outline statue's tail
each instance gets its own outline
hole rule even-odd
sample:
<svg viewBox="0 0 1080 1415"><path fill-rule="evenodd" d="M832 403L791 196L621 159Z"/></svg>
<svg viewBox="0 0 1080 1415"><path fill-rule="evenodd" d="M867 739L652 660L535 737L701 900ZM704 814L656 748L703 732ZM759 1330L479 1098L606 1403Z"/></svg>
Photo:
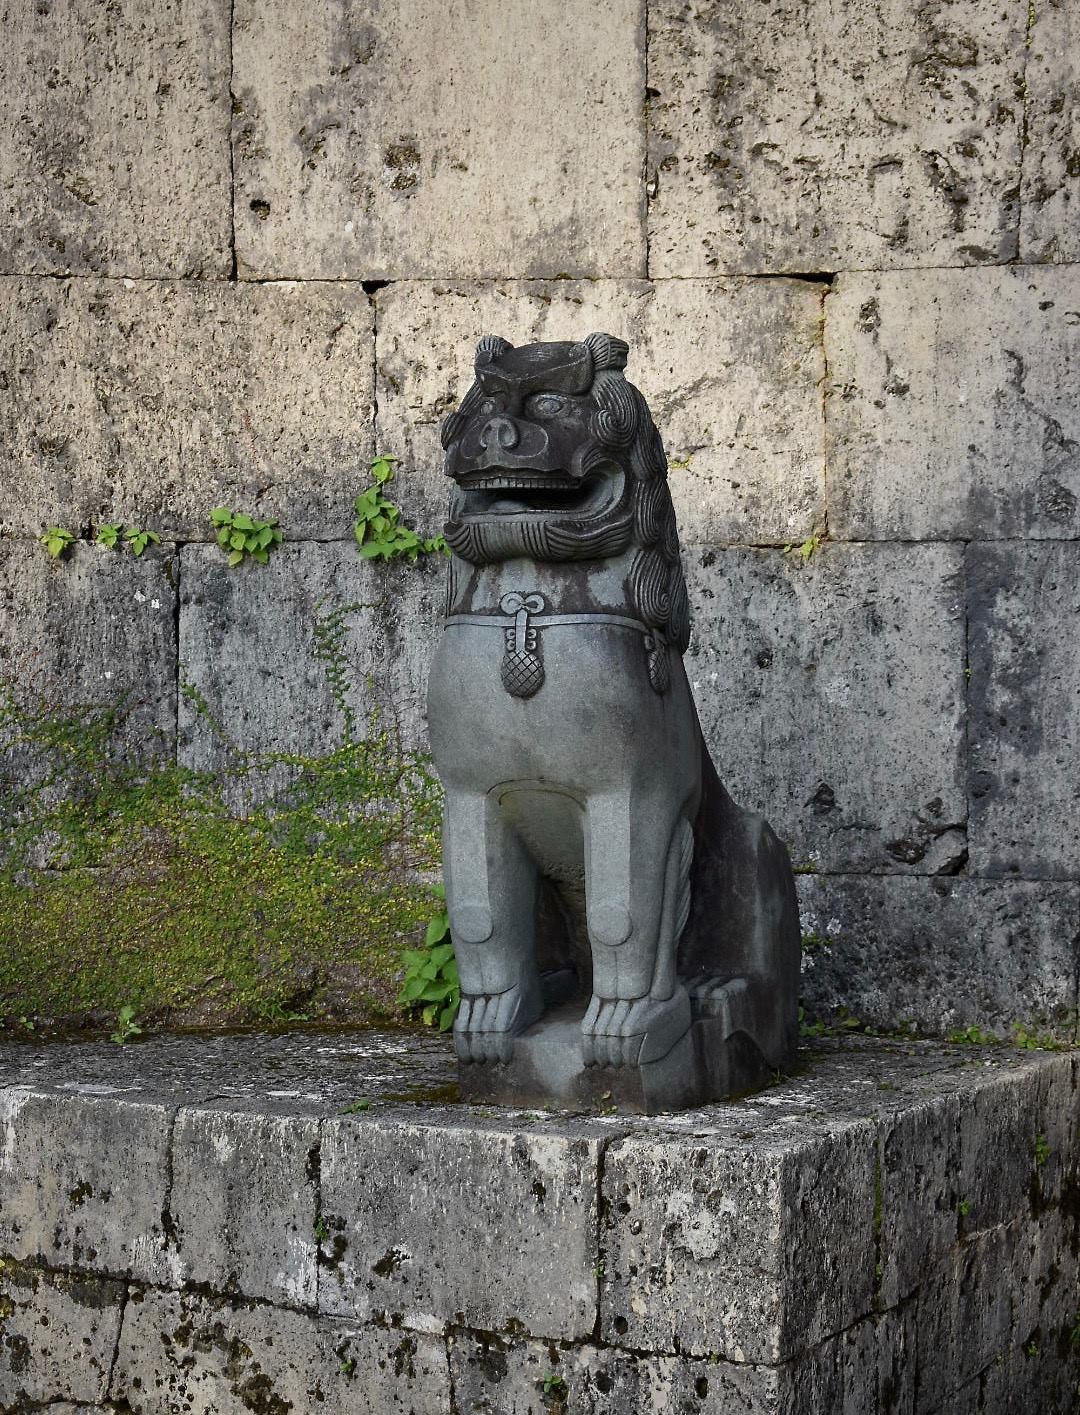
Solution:
<svg viewBox="0 0 1080 1415"><path fill-rule="evenodd" d="M689 981L706 974L749 979L762 1005L754 1008L753 1039L764 1054L777 1063L792 1052L796 1041L800 956L800 930L794 878L787 850L762 816L738 807L722 784L703 741L701 742L702 796L694 830L690 912L679 943L679 974Z"/></svg>

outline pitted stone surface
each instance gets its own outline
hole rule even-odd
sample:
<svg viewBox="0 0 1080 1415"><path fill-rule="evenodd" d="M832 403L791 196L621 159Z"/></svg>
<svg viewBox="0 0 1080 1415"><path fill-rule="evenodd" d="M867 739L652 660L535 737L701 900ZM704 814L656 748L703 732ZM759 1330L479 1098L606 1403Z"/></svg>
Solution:
<svg viewBox="0 0 1080 1415"><path fill-rule="evenodd" d="M767 814L792 853L796 869L933 873L955 867L965 848L966 795L962 776L964 624L960 547L824 544L805 563L799 555L743 548L690 549L685 556L693 633L686 663L705 737L721 775L736 800Z"/></svg>
<svg viewBox="0 0 1080 1415"><path fill-rule="evenodd" d="M1030 44L1025 71L1025 140L1021 197L1020 258L1024 261L1077 262L1080 258L1080 180L1080 76L1075 59L1080 43L1080 12L1067 0L1050 0L1029 8Z"/></svg>
<svg viewBox="0 0 1080 1415"><path fill-rule="evenodd" d="M974 1024L1007 1035L1017 1019L1033 1031L1051 1030L1066 1041L1076 1040L1076 940L1080 933L1080 885L945 877L915 879L873 875L856 876L807 873L797 877L803 933L802 996L811 1015L826 1015L841 1007L864 1022L880 1027L916 1026L920 1031L948 1033ZM979 939L979 967L971 968L971 940Z"/></svg>
<svg viewBox="0 0 1080 1415"><path fill-rule="evenodd" d="M0 404L0 530L36 535L45 523L70 527L118 521L155 531L164 538L211 539L210 509L222 504L262 519L279 518L287 538L351 536L355 494L368 484L371 452L373 311L360 286L97 280L55 281L0 279L0 384L9 390Z"/></svg>
<svg viewBox="0 0 1080 1415"><path fill-rule="evenodd" d="M43 1145L51 1155L90 1130L73 1122L58 1131L50 1105L126 1114L130 1139L164 1186L156 1201L173 1256L146 1285L131 1281L119 1336L122 1292L95 1251L46 1257L76 1267L69 1276L3 1258L7 1325L0 1339L0 1410L30 1385L12 1366L30 1360L17 1337L43 1327L48 1351L99 1353L92 1361L36 1364L37 1400L102 1403L101 1375L117 1353L110 1400L164 1413L178 1401L201 1415L248 1411L252 1406L451 1414L451 1369L457 1407L542 1413L545 1375L566 1383L547 1392L600 1415L661 1415L675 1398L705 1412L802 1415L811 1410L937 1415L946 1410L1056 1409L1075 1385L1076 1187L1080 1180L1080 1068L1076 1056L850 1037L803 1052L801 1073L745 1099L670 1116L567 1115L435 1104L436 1084L452 1070L445 1037L340 1031L273 1036L151 1037L124 1048L89 1042L0 1046L0 1095L22 1128L0 1127L0 1158L39 1174ZM300 1222L289 1184L315 1119L323 1119L318 1172L322 1298L353 1305L347 1316L299 1311L286 1291L267 1304L254 1292ZM67 1231L71 1209L91 1202L57 1184L35 1192L37 1225ZM168 1153L146 1148L142 1114L180 1106L170 1186ZM255 1231L219 1192L231 1182L250 1196L265 1225L265 1262L244 1247ZM308 1117L289 1156L271 1152L281 1116ZM112 1129L99 1135L128 1181L139 1172ZM372 1324L363 1285L389 1292L396 1307ZM592 1293L569 1340L550 1336L582 1293ZM207 1177L205 1205L181 1197L198 1163ZM179 1253L207 1246L199 1277L182 1272ZM342 1115L361 1093L370 1110ZM591 1338L599 1311L604 1346Z"/></svg>
<svg viewBox="0 0 1080 1415"><path fill-rule="evenodd" d="M260 276L399 279L414 276L643 275L645 254L642 170L643 157L644 15L640 0L608 0L581 8L544 0L524 11L477 12L463 1L412 0L378 9L352 2L326 8L242 0L235 8L233 149L236 175L237 249L242 273Z"/></svg>
<svg viewBox="0 0 1080 1415"><path fill-rule="evenodd" d="M556 1135L524 1125L472 1123L435 1126L398 1120L383 1124L376 1119L327 1121L322 1134L321 1185L323 1220L330 1236L321 1243L326 1270L320 1285L320 1310L438 1332L453 1321L489 1331L523 1328L539 1337L578 1341L593 1332L597 1285L597 1192L601 1144L596 1130L585 1127Z"/></svg>
<svg viewBox="0 0 1080 1415"><path fill-rule="evenodd" d="M324 662L319 659L318 623L342 608L355 607L345 616L343 646L348 666L347 706L355 714L355 731L365 736L373 706L381 710L380 726L391 731L406 749L426 749L424 706L430 643L443 608L445 559L439 554L397 567L360 559L353 541L334 543L282 544L266 566L247 565L232 570L217 547L187 546L182 555L179 671L203 696L213 723L186 698L180 703L179 754L182 763L203 770L219 770L229 759L231 751L213 725L218 723L229 739L249 751L321 754L343 739L344 724Z"/></svg>
<svg viewBox="0 0 1080 1415"><path fill-rule="evenodd" d="M174 1126L170 1198L171 1238L177 1250L178 1272L183 1283L225 1292L239 1292L285 1306L315 1308L319 1260L317 1242L319 1123L294 1116L265 1116L225 1111L214 1108L181 1110Z"/></svg>
<svg viewBox="0 0 1080 1415"><path fill-rule="evenodd" d="M0 1092L0 1253L117 1276L133 1276L152 1283L168 1281L172 1272L163 1219L167 1196L167 1162L172 1113L166 1105L123 1099L107 1094L113 1087L78 1089L77 1085L46 1096L16 1087Z"/></svg>
<svg viewBox="0 0 1080 1415"><path fill-rule="evenodd" d="M445 1346L423 1334L334 1322L271 1307L168 1292L149 1291L129 1298L110 1392L116 1399L128 1401L144 1415L170 1415L179 1408L197 1415L249 1415L253 1412L319 1411L324 1415L450 1415L450 1396Z"/></svg>
<svg viewBox="0 0 1080 1415"><path fill-rule="evenodd" d="M807 1148L728 1144L721 1153L700 1141L650 1143L638 1138L613 1144L605 1155L604 1188L607 1216L604 1235L605 1284L600 1329L606 1340L636 1348L707 1355L715 1350L726 1360L777 1363L849 1326L871 1307L874 1278L874 1129L870 1124L844 1123ZM796 1226L799 1233L797 1254L790 1238Z"/></svg>
<svg viewBox="0 0 1080 1415"><path fill-rule="evenodd" d="M95 1402L105 1397L110 1366L120 1329L124 1292L122 1283L42 1271L4 1259L0 1267L0 1410L17 1415L34 1405L63 1400Z"/></svg>
<svg viewBox="0 0 1080 1415"><path fill-rule="evenodd" d="M1000 262L1016 257L1026 15L1022 6L990 11L973 0L913 10L901 0L815 0L807 6L781 0L755 7L659 0L650 6L649 103L650 274L663 277L746 271L769 273Z"/></svg>
<svg viewBox="0 0 1080 1415"><path fill-rule="evenodd" d="M229 63L229 5L226 0L195 0L182 6L163 0L118 0L105 8L91 0L71 0L63 5L14 3L2 9L5 43L0 58L0 126L7 136L0 154L4 220L0 221L0 272L227 278L230 268Z"/></svg>
<svg viewBox="0 0 1080 1415"><path fill-rule="evenodd" d="M63 705L127 703L128 707L116 729L116 743L130 756L143 758L172 752L175 736L176 654L175 616L177 559L171 546L150 547L141 558L91 545L77 544L59 561L51 561L42 547L33 542L0 540L0 675L14 684L17 696L32 703L36 696ZM16 781L28 767L22 748L10 761Z"/></svg>
<svg viewBox="0 0 1080 1415"><path fill-rule="evenodd" d="M647 282L624 281L459 283L448 288L415 281L397 285L378 294L378 433L380 445L399 450L408 473L395 485L418 526L441 526L449 492L437 426L471 379L472 342L479 333L494 332L514 343L578 339L598 328L631 342L627 378L642 390L662 433L671 468L669 481L683 541L802 541L824 514L823 426L820 385L824 375L821 335L821 289L805 282L730 280Z"/></svg>
<svg viewBox="0 0 1080 1415"><path fill-rule="evenodd" d="M825 337L829 374L827 415L830 531L842 539L922 539L1075 538L1080 532L1080 411L1074 393L1080 360L1080 272L1076 267L995 269L840 275L828 298Z"/></svg>
<svg viewBox="0 0 1080 1415"><path fill-rule="evenodd" d="M587 1345L569 1349L521 1339L465 1334L453 1338L449 1354L456 1398L460 1411L498 1411L498 1415L540 1415L554 1403L544 1398L545 1380L564 1383L554 1389L568 1411L589 1411L593 1415L651 1415L686 1410L699 1415L727 1415L735 1410L761 1415L777 1415L786 1408L783 1399L786 1384L783 1374L771 1368L727 1362L658 1357L647 1361L617 1349Z"/></svg>
<svg viewBox="0 0 1080 1415"><path fill-rule="evenodd" d="M1080 659L1075 651L1076 628L1080 621L1080 541L1059 544L974 546L968 549L969 606L971 851L973 868L982 874L1042 878L1075 877L1080 869L1080 826L1075 805L1080 788Z"/></svg>

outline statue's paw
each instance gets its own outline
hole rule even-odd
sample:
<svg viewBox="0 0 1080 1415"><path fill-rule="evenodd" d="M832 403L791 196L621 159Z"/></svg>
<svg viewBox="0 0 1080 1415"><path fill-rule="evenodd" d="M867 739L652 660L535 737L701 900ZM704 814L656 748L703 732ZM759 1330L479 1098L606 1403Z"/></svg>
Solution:
<svg viewBox="0 0 1080 1415"><path fill-rule="evenodd" d="M462 1062L508 1062L512 1059L514 1037L538 1018L542 1009L538 988L528 989L516 985L502 993L463 995L454 1028L455 1049Z"/></svg>
<svg viewBox="0 0 1080 1415"><path fill-rule="evenodd" d="M582 1023L583 1056L586 1065L630 1066L637 1063L649 1017L654 1005L649 998L627 1000L601 998L594 995Z"/></svg>
<svg viewBox="0 0 1080 1415"><path fill-rule="evenodd" d="M680 985L670 998L661 1000L647 996L636 999L608 999L594 995L581 1023L584 1065L633 1066L661 1058L689 1028L691 1020L689 997Z"/></svg>

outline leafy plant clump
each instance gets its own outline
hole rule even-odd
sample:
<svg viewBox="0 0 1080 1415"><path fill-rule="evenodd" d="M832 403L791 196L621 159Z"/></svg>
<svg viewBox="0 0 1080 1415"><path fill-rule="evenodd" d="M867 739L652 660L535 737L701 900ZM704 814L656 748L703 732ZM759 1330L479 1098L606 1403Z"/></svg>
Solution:
<svg viewBox="0 0 1080 1415"><path fill-rule="evenodd" d="M449 920L442 886L435 886L432 891L443 903L441 910L428 921L423 949L405 951L401 956L406 968L405 980L396 1000L409 1009L418 1011L425 1025L438 1025L440 1031L448 1031L453 1025L460 1003L460 987L453 945L449 937Z"/></svg>
<svg viewBox="0 0 1080 1415"><path fill-rule="evenodd" d="M246 558L261 564L267 564L272 551L282 543L283 535L276 520L260 521L241 513L235 513L225 506L211 510L210 518L215 528L217 544L228 553L228 562L231 567L239 566Z"/></svg>
<svg viewBox="0 0 1080 1415"><path fill-rule="evenodd" d="M59 560L78 538L69 530L63 527L53 526L45 529L43 533L38 537L39 543L44 546L51 558Z"/></svg>
<svg viewBox="0 0 1080 1415"><path fill-rule="evenodd" d="M154 532L133 527L126 527L117 523L105 523L98 527L95 543L110 549L116 549L122 540L132 551L136 558L140 557L150 543L160 544L160 537Z"/></svg>
<svg viewBox="0 0 1080 1415"><path fill-rule="evenodd" d="M373 483L355 499L356 518L354 535L362 558L388 560L404 555L414 562L418 555L436 552L449 553L442 535L423 539L400 521L401 510L385 497L383 490L395 476L393 464L399 459L383 455L375 458L370 465Z"/></svg>

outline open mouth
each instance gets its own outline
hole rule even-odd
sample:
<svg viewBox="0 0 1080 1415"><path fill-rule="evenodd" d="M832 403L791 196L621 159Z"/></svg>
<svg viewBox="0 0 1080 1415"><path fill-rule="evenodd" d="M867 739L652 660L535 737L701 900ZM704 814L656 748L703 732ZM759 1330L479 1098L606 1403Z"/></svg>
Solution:
<svg viewBox="0 0 1080 1415"><path fill-rule="evenodd" d="M623 473L615 468L597 470L579 481L551 474L533 475L492 470L459 478L458 484L464 494L463 514L468 517L546 515L582 517L600 514L615 502L622 493Z"/></svg>

